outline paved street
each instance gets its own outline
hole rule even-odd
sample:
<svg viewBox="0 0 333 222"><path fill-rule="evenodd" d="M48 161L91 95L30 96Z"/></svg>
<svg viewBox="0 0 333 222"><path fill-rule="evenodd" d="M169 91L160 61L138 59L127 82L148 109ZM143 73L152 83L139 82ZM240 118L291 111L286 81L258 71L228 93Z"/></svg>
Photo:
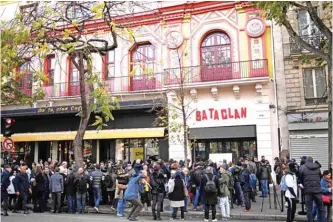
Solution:
<svg viewBox="0 0 333 222"><path fill-rule="evenodd" d="M129 221L125 218L117 218L116 216L108 214L109 215L103 214L104 215L90 214L79 215L61 214L53 214L49 213L39 214L34 214L32 213L26 216L22 214L12 214L11 216L5 217L1 216L1 221L8 222L16 222L20 221L25 222L36 222L40 221L57 222L61 221L62 222L91 222L89 221L98 222L106 222L104 221L120 222ZM200 218L185 217L187 218L184 220L190 221L197 222L201 222L204 220ZM147 216L137 218L141 221L148 222L153 221L151 217L145 217ZM164 221L168 221L169 219L168 217L164 217L162 218ZM241 220L233 220L232 221L236 222ZM243 221L252 221L250 220L242 220ZM271 221L267 221L265 222L269 222Z"/></svg>

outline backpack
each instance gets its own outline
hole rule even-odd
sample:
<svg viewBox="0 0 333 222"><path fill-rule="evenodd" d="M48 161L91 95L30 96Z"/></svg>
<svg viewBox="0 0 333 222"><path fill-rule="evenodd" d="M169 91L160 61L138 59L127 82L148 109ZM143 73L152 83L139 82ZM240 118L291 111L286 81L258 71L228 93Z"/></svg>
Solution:
<svg viewBox="0 0 333 222"><path fill-rule="evenodd" d="M208 193L217 193L217 190L216 185L214 179L215 179L215 175L214 174L212 180L209 180L209 179L207 175L204 176L207 178L207 182L204 188L206 189L204 190Z"/></svg>
<svg viewBox="0 0 333 222"><path fill-rule="evenodd" d="M280 188L282 191L286 191L288 188L286 184L286 175L282 176L282 178L280 184Z"/></svg>
<svg viewBox="0 0 333 222"><path fill-rule="evenodd" d="M249 184L252 189L256 189L256 185L257 181L256 175L253 173L252 172L249 176Z"/></svg>
<svg viewBox="0 0 333 222"><path fill-rule="evenodd" d="M104 180L104 186L107 188L111 188L113 186L113 182L112 178L110 174L106 174Z"/></svg>
<svg viewBox="0 0 333 222"><path fill-rule="evenodd" d="M83 177L79 179L78 186L78 190L81 191L86 191L87 187L87 182L84 177Z"/></svg>

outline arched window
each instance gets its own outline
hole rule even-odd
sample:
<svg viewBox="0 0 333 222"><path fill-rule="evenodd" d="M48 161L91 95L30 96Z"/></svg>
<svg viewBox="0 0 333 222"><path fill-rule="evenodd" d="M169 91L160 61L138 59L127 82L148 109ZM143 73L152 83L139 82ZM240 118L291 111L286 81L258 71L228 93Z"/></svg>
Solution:
<svg viewBox="0 0 333 222"><path fill-rule="evenodd" d="M149 69L152 73L154 71L155 53L155 47L151 44L145 44L141 45L138 45L132 52L132 70L135 69L135 71L134 75L137 77L143 74L146 74Z"/></svg>
<svg viewBox="0 0 333 222"><path fill-rule="evenodd" d="M204 65L219 65L229 63L231 62L231 44L229 36L221 32L216 32L211 34L210 34L206 37L202 43L201 48L201 64Z"/></svg>

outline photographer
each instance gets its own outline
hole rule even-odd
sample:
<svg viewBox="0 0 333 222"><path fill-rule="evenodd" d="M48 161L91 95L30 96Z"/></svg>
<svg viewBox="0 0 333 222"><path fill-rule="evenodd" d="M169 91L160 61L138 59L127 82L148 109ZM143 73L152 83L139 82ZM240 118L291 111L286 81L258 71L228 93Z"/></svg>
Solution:
<svg viewBox="0 0 333 222"><path fill-rule="evenodd" d="M295 216L296 209L296 205L299 201L297 197L297 182L296 171L296 167L295 163L292 163L292 162L288 164L288 168L286 170L285 181L286 185L288 188L285 193L285 199L288 206L287 213L287 222L291 222L294 220Z"/></svg>

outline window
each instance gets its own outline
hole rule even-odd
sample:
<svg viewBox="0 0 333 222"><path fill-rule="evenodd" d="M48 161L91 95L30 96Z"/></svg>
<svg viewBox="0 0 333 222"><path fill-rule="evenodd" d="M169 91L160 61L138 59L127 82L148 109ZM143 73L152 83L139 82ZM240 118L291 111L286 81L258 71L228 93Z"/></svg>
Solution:
<svg viewBox="0 0 333 222"><path fill-rule="evenodd" d="M32 3L34 4L31 4L20 6L20 11L22 15L22 21L25 25L29 25L30 24L34 21L37 16L37 8L38 4L36 3Z"/></svg>
<svg viewBox="0 0 333 222"><path fill-rule="evenodd" d="M311 69L303 69L304 89L306 105L312 105L322 103L326 103L327 91L326 80L325 73L323 68L315 68Z"/></svg>
<svg viewBox="0 0 333 222"><path fill-rule="evenodd" d="M48 57L47 55L46 62L46 66L45 66L46 68L45 73L46 73L48 77L47 84L45 85L52 86L54 85L54 79L55 63L55 55L49 55Z"/></svg>
<svg viewBox="0 0 333 222"><path fill-rule="evenodd" d="M138 45L134 51L132 53L132 60L133 64L132 65L132 70L135 69L134 77L137 77L143 75L141 74L146 74L154 71L155 53L155 48L153 45L149 44L145 44L143 45Z"/></svg>
<svg viewBox="0 0 333 222"><path fill-rule="evenodd" d="M79 85L79 71L71 60L70 61L69 76L70 84L73 85ZM77 59L76 60L77 62Z"/></svg>
<svg viewBox="0 0 333 222"><path fill-rule="evenodd" d="M299 35L302 36L307 36L319 34L318 28L316 26L312 20L309 14L306 10L301 10L298 12L299 30Z"/></svg>
<svg viewBox="0 0 333 222"><path fill-rule="evenodd" d="M222 33L212 33L206 37L202 43L201 48L201 64L210 66L219 64L220 65L225 66L229 66L231 61L231 46L230 39L226 34Z"/></svg>
<svg viewBox="0 0 333 222"><path fill-rule="evenodd" d="M81 2L83 1L78 2L78 1L76 2L72 1L69 6L66 5L67 13L67 18L71 20L84 20L88 19L92 17L92 13L90 9L96 2Z"/></svg>
<svg viewBox="0 0 333 222"><path fill-rule="evenodd" d="M32 81L33 83L32 74L32 66L31 61L27 61L22 65L20 66L19 71L22 76L18 82L18 87L22 89L32 89Z"/></svg>
<svg viewBox="0 0 333 222"><path fill-rule="evenodd" d="M109 78L114 78L115 76L115 51L113 50L111 51L109 51L105 57L105 62L106 76L107 80Z"/></svg>

